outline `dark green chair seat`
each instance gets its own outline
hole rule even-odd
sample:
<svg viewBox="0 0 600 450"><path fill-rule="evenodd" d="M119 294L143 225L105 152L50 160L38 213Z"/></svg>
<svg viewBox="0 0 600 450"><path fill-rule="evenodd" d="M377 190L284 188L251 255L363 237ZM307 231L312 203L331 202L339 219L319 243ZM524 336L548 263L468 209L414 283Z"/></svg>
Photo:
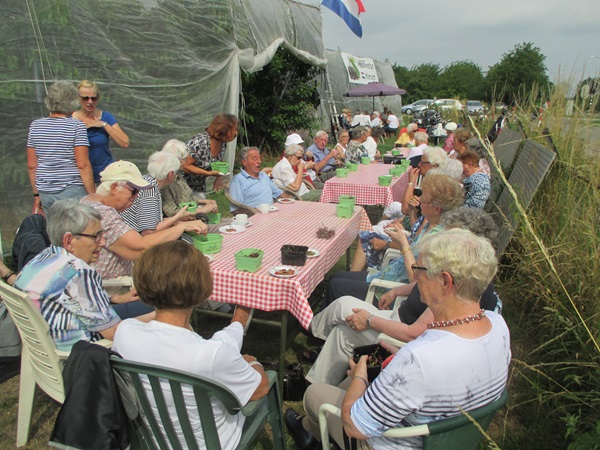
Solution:
<svg viewBox="0 0 600 450"><path fill-rule="evenodd" d="M221 401L230 414L242 413L246 418L241 438L236 449L249 449L267 421L271 426L275 450L286 449L276 371L268 371L270 390L268 395L259 400L250 402L242 407L229 389L217 382L201 376L157 366L129 361L113 356L111 360L129 417L134 417L131 422L133 432L132 449L198 449L197 441L192 429L183 396L182 384L192 388L198 409L202 429L207 449L221 449L210 398L215 397ZM186 441L180 442L175 431L160 382L161 379L169 382L178 418ZM159 418L154 415L149 398L149 394L153 396L158 410ZM147 392L142 382L141 376L147 377L153 394ZM160 428L159 421L163 428L164 432Z"/></svg>

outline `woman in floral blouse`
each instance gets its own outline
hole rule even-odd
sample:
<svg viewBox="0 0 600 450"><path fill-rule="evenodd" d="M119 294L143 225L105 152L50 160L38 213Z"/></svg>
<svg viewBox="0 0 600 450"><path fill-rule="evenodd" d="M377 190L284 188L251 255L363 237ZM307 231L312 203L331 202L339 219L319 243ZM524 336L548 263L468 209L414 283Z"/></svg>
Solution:
<svg viewBox="0 0 600 450"><path fill-rule="evenodd" d="M222 175L219 171L212 170L211 164L215 162L222 161L224 157L227 143L233 141L237 136L238 118L231 114L219 113L212 121L205 131L200 133L195 136L188 142L187 147L188 152L193 160L183 165L184 177L187 183L197 196L205 198L206 188L206 178L209 176L215 176L214 189L218 191L222 189Z"/></svg>

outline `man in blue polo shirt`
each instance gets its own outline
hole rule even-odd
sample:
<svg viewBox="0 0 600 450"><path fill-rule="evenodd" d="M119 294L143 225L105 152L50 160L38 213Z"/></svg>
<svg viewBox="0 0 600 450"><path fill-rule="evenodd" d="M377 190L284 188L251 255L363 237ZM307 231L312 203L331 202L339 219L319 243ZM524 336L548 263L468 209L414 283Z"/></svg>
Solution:
<svg viewBox="0 0 600 450"><path fill-rule="evenodd" d="M243 167L240 173L234 176L230 184L230 193L232 198L238 202L249 206L256 207L261 204L272 204L274 198L285 197L289 196L282 191L273 183L268 175L261 171L261 160L259 148L253 147L243 147L240 151L241 162ZM238 211L235 206L231 205L230 210L233 214L247 212L240 210Z"/></svg>
<svg viewBox="0 0 600 450"><path fill-rule="evenodd" d="M316 133L313 144L305 151L305 157L314 157L315 164L314 169L319 175L319 179L323 182L335 175L335 166L331 164L335 161L335 158L338 154L337 150L328 151L326 147L328 140L328 135L326 131L321 130Z"/></svg>

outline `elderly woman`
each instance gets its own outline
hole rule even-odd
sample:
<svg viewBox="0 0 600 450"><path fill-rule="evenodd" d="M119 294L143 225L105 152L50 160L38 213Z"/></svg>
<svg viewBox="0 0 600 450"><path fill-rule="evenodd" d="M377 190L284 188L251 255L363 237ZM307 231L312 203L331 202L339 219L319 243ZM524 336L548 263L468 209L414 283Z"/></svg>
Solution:
<svg viewBox="0 0 600 450"><path fill-rule="evenodd" d="M197 209L197 214L205 214L219 211L217 204L214 200L202 199L193 195L193 192L184 179L182 173L179 169L172 183L166 185L160 188L160 192L162 197L162 206L163 212L166 217L173 217L182 209L178 206L182 203L196 202L199 207ZM193 158L188 154L185 142L175 139L171 139L165 143L161 151L174 155L180 162L180 170L184 164L192 162Z"/></svg>
<svg viewBox="0 0 600 450"><path fill-rule="evenodd" d="M199 133L190 140L187 145L188 154L194 159L185 162L183 166L184 178L197 197L205 198L206 194L206 178L209 176L215 176L214 190L219 191L223 188L222 175L219 171L212 170L211 164L214 162L223 161L228 143L236 139L237 137L238 118L232 114L220 113L214 117L212 121L204 132Z"/></svg>
<svg viewBox="0 0 600 450"><path fill-rule="evenodd" d="M144 235L167 229L182 221L195 219L196 213L188 212L186 208L180 208L174 216L163 219L161 189L169 185L175 180L176 174L180 167L180 160L170 153L162 152L155 152L150 156L147 167L148 173L143 178L151 185L150 189L141 190L131 206L119 213L127 224L139 233Z"/></svg>
<svg viewBox="0 0 600 450"><path fill-rule="evenodd" d="M359 126L352 131L352 139L349 143L346 150L345 157L345 162L357 163L361 163L361 157L369 157L368 151L363 145L369 136L369 132L368 128L363 126Z"/></svg>
<svg viewBox="0 0 600 450"><path fill-rule="evenodd" d="M457 158L459 154L466 150L466 141L473 137L473 133L469 130L465 128L461 128L454 132L453 150L448 156L455 159Z"/></svg>
<svg viewBox="0 0 600 450"><path fill-rule="evenodd" d="M334 385L338 385L345 377L348 359L356 347L365 345L376 344L380 332L404 342L408 342L420 336L427 328L427 324L433 320L432 312L421 300L421 295L417 284L414 282L396 287L382 295L377 306L365 303L364 299L353 296L340 297L314 317L311 323L311 330L314 336L325 341L322 349L306 352L305 357L314 362L306 378L312 383L320 382ZM464 207L459 207L442 215L441 227L445 229L456 228L466 229L489 240L493 243L499 234L499 230L492 217L483 211ZM502 304L492 282L484 292L480 300L481 308L501 313ZM397 300L393 309L389 308L397 297L406 297L404 301Z"/></svg>
<svg viewBox="0 0 600 450"><path fill-rule="evenodd" d="M425 235L439 231L438 225L442 214L462 205L465 197L459 182L445 175L434 174L423 179L422 188L423 192L418 201L421 207L423 217L418 221L410 244L406 235L402 230L399 223L394 222L395 232L385 230L397 244L402 253L401 257L391 263L381 271L373 272L360 271L338 272L331 278L328 285L327 296L323 304L324 308L336 299L345 295L351 295L365 299L370 281L376 278L399 282L408 282L413 280L414 274L411 268L416 259L416 245Z"/></svg>
<svg viewBox="0 0 600 450"><path fill-rule="evenodd" d="M110 302L122 304L139 301L134 291L121 295L114 295L110 297L102 287L102 279L90 265L98 259L101 246L105 245L100 212L73 199L56 201L48 212L47 229L52 245L41 252L22 269L15 283L17 288L27 293L39 308L50 329L50 333L60 350L69 351L77 341L82 340L93 342L103 338L112 340L122 319ZM137 318L148 321L154 317L153 312Z"/></svg>
<svg viewBox="0 0 600 450"><path fill-rule="evenodd" d="M414 134L414 142L415 146L409 149L404 150L406 158L411 161L411 166L416 167L420 159L412 159L422 156L423 152L428 146L429 136L426 132L419 131Z"/></svg>
<svg viewBox="0 0 600 450"><path fill-rule="evenodd" d="M444 142L443 147L447 154L449 154L453 151L454 147L454 140L455 136L454 133L458 127L455 122L448 122L444 128L446 130L447 136Z"/></svg>
<svg viewBox="0 0 600 450"><path fill-rule="evenodd" d="M336 161L337 160L339 164L343 163L345 159L345 153L349 143L350 139L350 132L345 129L339 132L337 142L333 149L337 151Z"/></svg>
<svg viewBox="0 0 600 450"><path fill-rule="evenodd" d="M180 241L159 245L147 251L136 264L133 273L134 283L143 301L156 308L156 320L144 324L130 320L124 321L115 334L113 349L129 360L166 367L210 378L226 386L237 398L242 405L265 396L269 390L268 378L262 367L254 357L240 354L243 342L244 328L249 316L248 308L238 307L229 326L214 334L211 339L205 339L191 329L190 319L194 309L211 295L213 283L206 258L192 246ZM213 402L212 407L221 445L225 449L234 449L239 442L244 424L245 417L241 412L231 415L220 402ZM199 448L205 448L196 402L191 388L184 386L183 391L187 408ZM166 403L174 422L174 427L182 447L187 447L181 428L176 418L176 408L168 387L163 387Z"/></svg>
<svg viewBox="0 0 600 450"><path fill-rule="evenodd" d="M103 278L108 279L131 275L134 261L147 249L159 243L178 239L185 231L190 231L205 235L208 227L200 221L181 222L167 229L143 236L128 225L119 214L132 205L140 190L147 189L151 187L149 182L143 178L139 170L133 163L126 161L118 161L109 165L101 174L101 183L98 187L97 193L83 198L82 202L97 209L102 214L102 224L106 244L101 250L98 260L93 266Z"/></svg>
<svg viewBox="0 0 600 450"><path fill-rule="evenodd" d="M479 139L475 138L469 138L465 143L466 150L469 150L478 154L480 158L479 163L480 168L486 176L490 177L490 168L488 163L486 159L488 155L488 152L485 146Z"/></svg>
<svg viewBox="0 0 600 450"><path fill-rule="evenodd" d="M457 158L463 165L463 173L464 177L463 184L466 192L464 206L475 208L484 208L491 191L490 177L486 175L480 167L480 155L470 150L465 150Z"/></svg>
<svg viewBox="0 0 600 450"><path fill-rule="evenodd" d="M281 189L286 189L297 193L305 201L319 201L321 196L322 191L317 189L309 190L303 182L305 168L311 168L315 162L310 162L306 163L303 159L304 151L301 145L293 144L286 147L284 151L284 157L274 166L271 174L275 185Z"/></svg>
<svg viewBox="0 0 600 450"><path fill-rule="evenodd" d="M323 384L312 384L305 393L304 404L307 416L302 418L292 410L286 411L286 422L296 442L306 445L315 443L312 436L318 436L318 411L321 404L330 402L342 408L341 422L334 417L328 419L329 434L342 446L342 426L349 437L365 440L372 449L388 448L403 449L422 447L420 438L403 439L385 438L381 436L387 429L422 424L455 416L490 403L500 396L506 385L511 353L508 327L500 315L482 310L479 304L480 297L496 273L497 261L490 241L465 230L450 230L427 237L422 243L418 260L414 266L422 300L431 310L433 319L422 336L401 348L371 385L367 379L367 356L362 356L357 364L350 360L349 383L346 389Z"/></svg>
<svg viewBox="0 0 600 450"><path fill-rule="evenodd" d="M415 134L418 130L418 125L415 123L410 123L406 128L406 132L401 134L398 139L395 143L395 147L413 147L416 145L414 140Z"/></svg>
<svg viewBox="0 0 600 450"><path fill-rule="evenodd" d="M96 83L86 80L82 80L77 86L79 97L80 109L73 114L73 117L83 122L86 125L89 142L89 157L93 172L95 184L100 182L100 172L105 169L108 165L114 161L109 146L110 137L122 148L127 148L129 145L129 139L127 135L119 126L114 116L110 113L97 108L98 102L100 98L100 90Z"/></svg>
<svg viewBox="0 0 600 450"><path fill-rule="evenodd" d="M79 199L95 191L93 176L88 154L89 143L85 125L71 116L77 105L77 89L68 81L58 81L50 86L45 104L50 113L48 117L35 120L31 124L27 140L27 165L34 198L33 213L40 211L42 206L48 210L56 200L70 198Z"/></svg>

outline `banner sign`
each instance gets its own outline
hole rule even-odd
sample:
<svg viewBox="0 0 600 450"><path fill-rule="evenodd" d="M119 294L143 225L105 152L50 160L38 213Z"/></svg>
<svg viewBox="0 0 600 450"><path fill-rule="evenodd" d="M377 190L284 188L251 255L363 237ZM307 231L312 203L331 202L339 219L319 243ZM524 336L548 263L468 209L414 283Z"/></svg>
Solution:
<svg viewBox="0 0 600 450"><path fill-rule="evenodd" d="M345 65L349 78L349 82L359 84L367 84L373 82L379 82L378 78L373 60L368 58L357 57L347 53L342 52L341 55Z"/></svg>

